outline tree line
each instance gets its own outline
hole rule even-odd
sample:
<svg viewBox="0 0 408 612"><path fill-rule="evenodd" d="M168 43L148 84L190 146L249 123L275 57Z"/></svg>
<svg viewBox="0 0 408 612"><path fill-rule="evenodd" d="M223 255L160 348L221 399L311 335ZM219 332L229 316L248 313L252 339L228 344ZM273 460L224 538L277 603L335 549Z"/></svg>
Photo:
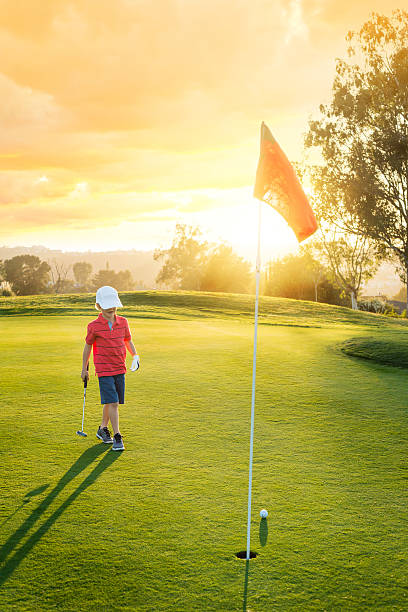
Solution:
<svg viewBox="0 0 408 612"><path fill-rule="evenodd" d="M24 254L0 262L0 280L2 284L2 295L31 295L51 293L57 294L95 291L104 284L114 286L121 291L133 290L136 284L129 270L121 270L117 272L110 269L107 262L107 269L102 269L93 274L92 265L86 261L73 263L72 269L75 280L68 278L69 266L56 261L47 262L34 255ZM138 281L138 287L144 284Z"/></svg>
<svg viewBox="0 0 408 612"><path fill-rule="evenodd" d="M301 248L300 252L270 262L264 267L261 284L261 292L265 295L315 301L357 307L363 283L374 274L379 261L370 251L340 239L330 245L317 238ZM230 245L211 243L203 239L199 228L180 224L176 228L171 246L167 249L157 249L154 253L154 259L163 263L156 280L158 286L162 289L207 291L212 292L250 293L254 291L254 274L250 263L235 253ZM135 288L131 273L127 270L118 271L110 270L109 265L93 274L91 263L84 261L75 263L72 267L75 280L67 279L68 267L62 263L41 261L39 257L25 254L0 262L0 279L3 283L2 295L29 295L45 293L70 293L96 291L100 286L109 285L116 287L120 291L129 291Z"/></svg>
<svg viewBox="0 0 408 612"><path fill-rule="evenodd" d="M357 308L365 282L371 278L377 270L380 260L372 250L363 243L341 237L331 241L325 240L320 236L301 247L299 252L270 262L264 268L260 291L265 295L323 302ZM249 263L234 253L231 247L225 244L212 244L202 239L199 228L180 224L176 228L171 248L162 250L155 250L154 259L164 262L156 280L159 286L168 289L249 293L254 291L254 274Z"/></svg>

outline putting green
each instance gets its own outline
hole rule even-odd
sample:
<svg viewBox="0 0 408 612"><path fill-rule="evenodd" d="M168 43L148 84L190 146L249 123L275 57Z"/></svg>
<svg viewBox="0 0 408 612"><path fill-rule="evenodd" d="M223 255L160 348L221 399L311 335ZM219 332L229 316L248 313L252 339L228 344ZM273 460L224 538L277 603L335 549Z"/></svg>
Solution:
<svg viewBox="0 0 408 612"><path fill-rule="evenodd" d="M408 537L406 526L408 433L406 371L346 356L338 347L348 339L378 334L408 342L407 323L338 308L286 300L263 299L264 316L259 327L251 549L259 554L248 566L233 554L245 548L253 326L250 297L147 293L130 296L131 307L125 309L141 359L141 371L127 374L126 405L121 408L121 427L127 451L114 454L94 437L101 413L96 377L91 376L87 397L84 439L74 435L81 424L83 388L79 376L86 323L94 317L91 300L88 315L84 296L2 300L0 329L3 431L0 489L0 610L62 610L220 611L245 610L402 610L408 607L407 555ZM268 508L267 530L258 517L261 508Z"/></svg>

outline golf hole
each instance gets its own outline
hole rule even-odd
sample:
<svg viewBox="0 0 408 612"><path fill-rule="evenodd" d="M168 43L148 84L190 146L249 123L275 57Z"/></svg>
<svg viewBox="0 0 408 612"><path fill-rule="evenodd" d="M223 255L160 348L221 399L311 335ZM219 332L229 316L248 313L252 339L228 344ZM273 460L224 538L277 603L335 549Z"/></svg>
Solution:
<svg viewBox="0 0 408 612"><path fill-rule="evenodd" d="M242 551L235 553L235 556L239 559L241 559L246 560L247 556L247 551L245 550L246 551ZM250 559L256 558L257 557L257 553L250 551L249 555Z"/></svg>

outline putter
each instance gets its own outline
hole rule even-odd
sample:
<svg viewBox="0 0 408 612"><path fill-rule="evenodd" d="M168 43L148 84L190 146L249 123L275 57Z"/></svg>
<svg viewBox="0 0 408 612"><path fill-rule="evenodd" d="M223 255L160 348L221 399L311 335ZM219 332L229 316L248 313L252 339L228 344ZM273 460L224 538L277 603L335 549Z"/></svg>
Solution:
<svg viewBox="0 0 408 612"><path fill-rule="evenodd" d="M85 377L84 384L84 392L83 407L82 426L81 430L79 430L75 433L78 435L83 437L87 437L87 434L83 431L84 425L84 415L86 396L86 391L88 379L86 378ZM88 363L87 370L88 371L89 369L89 365Z"/></svg>

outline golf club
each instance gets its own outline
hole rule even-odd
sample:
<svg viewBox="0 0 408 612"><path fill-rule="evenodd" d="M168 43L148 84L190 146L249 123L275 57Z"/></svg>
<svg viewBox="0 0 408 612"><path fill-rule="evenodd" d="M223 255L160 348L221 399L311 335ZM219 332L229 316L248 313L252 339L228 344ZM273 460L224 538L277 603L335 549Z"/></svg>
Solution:
<svg viewBox="0 0 408 612"><path fill-rule="evenodd" d="M86 396L86 391L88 379L87 376L84 381L84 393L83 406L82 425L81 430L76 431L77 435L84 437L87 437L87 434L83 431L84 425L84 415ZM87 373L89 369L89 363L87 367Z"/></svg>

